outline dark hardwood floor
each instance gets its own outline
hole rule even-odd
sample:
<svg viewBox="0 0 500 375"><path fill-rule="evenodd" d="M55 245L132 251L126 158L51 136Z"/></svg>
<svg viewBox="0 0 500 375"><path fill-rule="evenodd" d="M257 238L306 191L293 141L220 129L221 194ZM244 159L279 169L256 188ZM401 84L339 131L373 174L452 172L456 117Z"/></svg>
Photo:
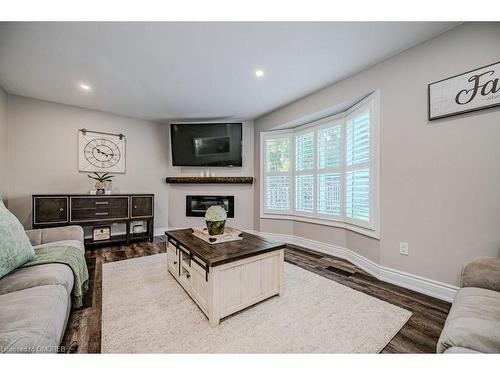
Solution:
<svg viewBox="0 0 500 375"><path fill-rule="evenodd" d="M443 301L378 280L354 265L342 259L315 251L294 246L289 246L285 253L285 260L288 262L362 292L406 309L414 313L412 317L384 349L381 353L434 353L438 339L451 305ZM81 309L72 311L62 344L68 353L100 353L101 329L102 265L106 263L165 252L165 237L156 237L153 243L137 243L126 246L113 246L87 249L86 254L90 279L90 289L84 301L84 305Z"/></svg>

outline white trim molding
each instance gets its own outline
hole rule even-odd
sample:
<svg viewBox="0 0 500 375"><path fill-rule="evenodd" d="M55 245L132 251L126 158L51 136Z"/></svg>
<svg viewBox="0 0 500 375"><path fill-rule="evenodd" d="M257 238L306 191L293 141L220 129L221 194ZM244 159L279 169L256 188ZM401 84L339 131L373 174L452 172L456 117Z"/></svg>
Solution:
<svg viewBox="0 0 500 375"><path fill-rule="evenodd" d="M154 236L160 236L165 235L165 231L176 229L180 229L181 228L165 227L155 227L154 230Z"/></svg>
<svg viewBox="0 0 500 375"><path fill-rule="evenodd" d="M452 302L459 287L393 269L382 266L358 254L354 251L346 248L300 237L298 236L274 233L261 232L253 230L246 231L269 239L299 246L332 255L347 260L365 271L380 280L406 288L423 294L443 300L448 302Z"/></svg>
<svg viewBox="0 0 500 375"><path fill-rule="evenodd" d="M284 220L310 223L333 227L345 229L362 234L371 238L380 239L380 234L368 229L363 228L343 221L328 220L320 218L304 216L296 215L284 215L278 214L274 215L270 214L266 214L259 219L276 220Z"/></svg>

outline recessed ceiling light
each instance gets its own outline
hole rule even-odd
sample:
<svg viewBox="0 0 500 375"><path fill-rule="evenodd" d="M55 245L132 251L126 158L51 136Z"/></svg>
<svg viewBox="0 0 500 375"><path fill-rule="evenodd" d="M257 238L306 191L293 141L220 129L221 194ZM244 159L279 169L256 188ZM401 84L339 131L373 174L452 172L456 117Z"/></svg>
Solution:
<svg viewBox="0 0 500 375"><path fill-rule="evenodd" d="M79 88L83 90L88 92L89 91L91 90L91 86L85 83L79 83Z"/></svg>
<svg viewBox="0 0 500 375"><path fill-rule="evenodd" d="M263 77L264 75L264 71L262 70L256 70L255 73L256 76L259 77Z"/></svg>

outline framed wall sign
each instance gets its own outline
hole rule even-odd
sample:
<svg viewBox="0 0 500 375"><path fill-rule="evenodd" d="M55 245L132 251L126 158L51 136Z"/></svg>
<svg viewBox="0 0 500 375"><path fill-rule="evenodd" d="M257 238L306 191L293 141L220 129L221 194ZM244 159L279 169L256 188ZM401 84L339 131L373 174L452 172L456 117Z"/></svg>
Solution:
<svg viewBox="0 0 500 375"><path fill-rule="evenodd" d="M126 142L124 134L115 134L89 131L85 129L79 129L79 171L92 172L100 172L125 173Z"/></svg>
<svg viewBox="0 0 500 375"><path fill-rule="evenodd" d="M500 61L480 68L432 83L428 85L428 115L429 121L437 119L497 106L500 106Z"/></svg>

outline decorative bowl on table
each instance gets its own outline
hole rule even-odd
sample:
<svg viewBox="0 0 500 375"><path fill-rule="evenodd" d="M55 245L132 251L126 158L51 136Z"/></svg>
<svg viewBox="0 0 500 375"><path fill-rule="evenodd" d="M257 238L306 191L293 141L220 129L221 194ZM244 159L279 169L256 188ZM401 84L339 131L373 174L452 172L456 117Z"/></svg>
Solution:
<svg viewBox="0 0 500 375"><path fill-rule="evenodd" d="M206 223L208 231L210 235L219 235L224 233L225 223L226 223L227 215L226 210L221 206L212 206L207 209L205 216Z"/></svg>

